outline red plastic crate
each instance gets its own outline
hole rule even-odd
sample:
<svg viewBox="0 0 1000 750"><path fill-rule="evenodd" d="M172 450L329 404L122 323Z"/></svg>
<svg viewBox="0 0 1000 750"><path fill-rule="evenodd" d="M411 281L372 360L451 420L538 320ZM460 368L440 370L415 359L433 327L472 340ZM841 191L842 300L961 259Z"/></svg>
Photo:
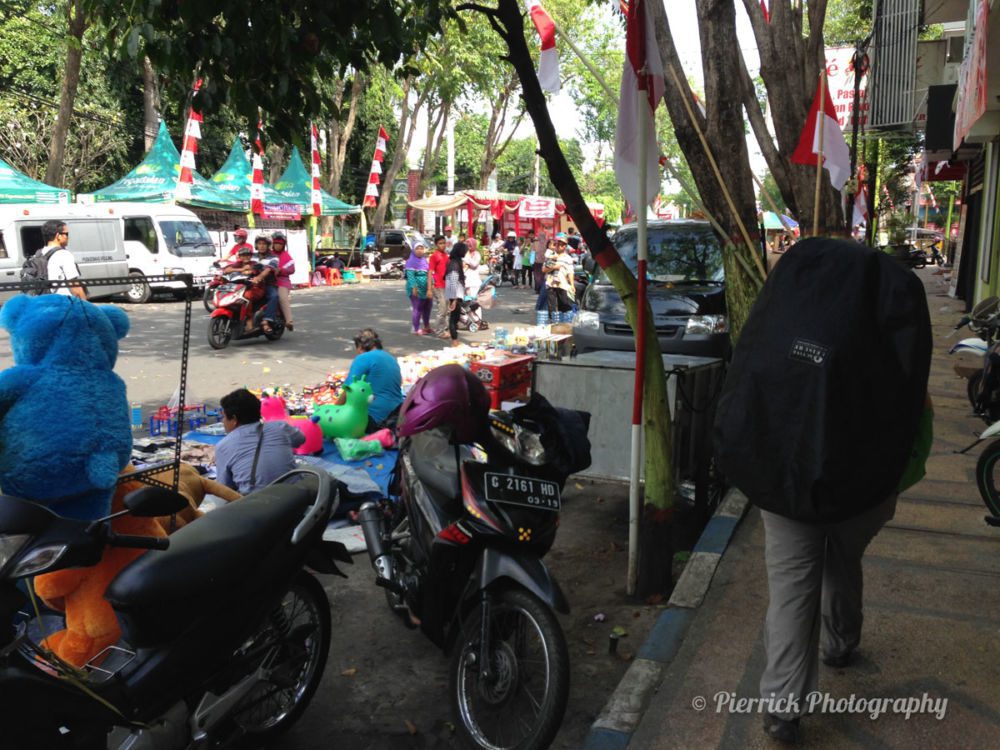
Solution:
<svg viewBox="0 0 1000 750"><path fill-rule="evenodd" d="M535 355L518 355L514 356L498 357L472 362L470 369L490 391L522 386L530 384L532 363L535 359Z"/></svg>

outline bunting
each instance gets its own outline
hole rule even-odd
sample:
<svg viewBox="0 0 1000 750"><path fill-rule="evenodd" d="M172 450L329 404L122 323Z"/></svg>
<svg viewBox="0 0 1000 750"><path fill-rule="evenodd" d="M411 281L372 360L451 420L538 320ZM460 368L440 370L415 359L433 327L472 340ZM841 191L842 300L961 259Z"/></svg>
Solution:
<svg viewBox="0 0 1000 750"><path fill-rule="evenodd" d="M320 189L320 156L318 146L318 132L315 124L311 124L311 156L312 196L311 194L313 216L320 216L322 208L322 201Z"/></svg>
<svg viewBox="0 0 1000 750"><path fill-rule="evenodd" d="M259 119L254 145L255 147L252 158L251 210L255 215L261 215L264 210L264 191L263 158L264 151L262 141L262 121Z"/></svg>
<svg viewBox="0 0 1000 750"><path fill-rule="evenodd" d="M378 202L379 192L378 187L380 180L379 176L382 172L381 164L384 158L387 147L388 135L381 125L379 130L368 183L362 207L376 207Z"/></svg>
<svg viewBox="0 0 1000 750"><path fill-rule="evenodd" d="M192 103L185 129L180 157L180 171L175 192L175 200L184 201L191 199L191 189L193 182L193 175L196 170L195 158L201 134L200 126L203 121L202 115L194 109L194 99L201 87L203 81L199 78L195 83L192 96Z"/></svg>

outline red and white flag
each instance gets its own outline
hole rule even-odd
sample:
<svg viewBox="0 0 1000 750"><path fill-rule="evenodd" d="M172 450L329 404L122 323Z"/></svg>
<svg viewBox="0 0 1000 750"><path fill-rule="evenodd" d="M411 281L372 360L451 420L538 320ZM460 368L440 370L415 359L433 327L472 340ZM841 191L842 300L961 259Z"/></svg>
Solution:
<svg viewBox="0 0 1000 750"><path fill-rule="evenodd" d="M615 175L624 195L632 206L637 206L640 149L637 116L647 117L645 158L648 162L646 176L647 200L652 201L659 192L660 176L657 168L659 153L656 140L655 123L655 110L664 93L664 73L653 29L645 10L645 3L641 0L634 0L629 3L626 31L626 58L621 81L619 110L615 143ZM639 107L640 95L648 106Z"/></svg>
<svg viewBox="0 0 1000 750"><path fill-rule="evenodd" d="M851 174L850 159L850 152L837 119L836 112L828 87L821 81L817 85L817 89L797 146L791 157L793 163L816 166L820 152L823 156L823 165L828 171L831 183L835 190L841 191ZM824 96L822 138L822 145L820 141L820 91L822 87Z"/></svg>
<svg viewBox="0 0 1000 750"><path fill-rule="evenodd" d="M195 84L192 99L192 104L186 124L180 158L180 171L175 192L175 200L181 201L190 200L194 174L196 170L196 164L195 159L201 134L200 126L203 121L202 115L194 109L193 99L200 89L202 82L200 78Z"/></svg>
<svg viewBox="0 0 1000 750"><path fill-rule="evenodd" d="M262 121L258 120L257 132L254 144L255 148L252 155L251 211L253 213L259 215L263 213L264 209L264 191L263 158L264 151L262 141Z"/></svg>
<svg viewBox="0 0 1000 750"><path fill-rule="evenodd" d="M318 146L318 133L315 124L310 124L311 136L311 162L312 192L311 199L313 216L320 217L322 210L322 201L320 185L320 156Z"/></svg>
<svg viewBox="0 0 1000 750"><path fill-rule="evenodd" d="M859 226L863 224L867 224L868 216L869 218L867 195L867 187L862 185L856 193L853 210L852 226Z"/></svg>
<svg viewBox="0 0 1000 750"><path fill-rule="evenodd" d="M540 38L540 48L538 77L542 90L548 93L555 94L559 92L561 88L559 62L555 39L556 35L555 25L551 17L538 0L525 0L525 5Z"/></svg>
<svg viewBox="0 0 1000 750"><path fill-rule="evenodd" d="M380 125L368 183L362 205L364 207L377 207L379 194L378 187L380 180L379 176L382 172L381 163L384 158L387 148L388 134Z"/></svg>
<svg viewBox="0 0 1000 750"><path fill-rule="evenodd" d="M766 22L770 24L769 0L760 0L760 6Z"/></svg>

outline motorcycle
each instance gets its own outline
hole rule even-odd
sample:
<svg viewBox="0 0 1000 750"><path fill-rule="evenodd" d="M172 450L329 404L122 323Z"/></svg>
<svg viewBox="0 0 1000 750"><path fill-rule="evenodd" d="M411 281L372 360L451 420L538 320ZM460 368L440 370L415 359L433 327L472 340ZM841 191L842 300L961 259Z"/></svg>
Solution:
<svg viewBox="0 0 1000 750"><path fill-rule="evenodd" d="M977 337L963 339L950 348L949 353L954 355L964 352L974 354L974 365L961 361L955 363L954 369L957 374L967 380L967 397L975 413L991 423L1000 419L1000 369L996 366L1000 361L1000 348L996 342L997 334L1000 329L1000 298L994 296L983 300L974 307L971 313L961 318L953 330L958 331L967 326ZM986 379L988 369L991 376Z"/></svg>
<svg viewBox="0 0 1000 750"><path fill-rule="evenodd" d="M489 414L489 397L480 380L456 364L435 369L415 384L400 411L398 481L399 499L363 504L358 513L378 586L384 588L389 606L411 630L417 628L450 656L450 701L460 735L474 747L534 750L548 747L560 726L568 695L569 669L566 641L553 611L569 612L565 596L541 559L552 546L558 525L562 489L569 474L589 466L588 414L554 409L536 395L535 409Z"/></svg>
<svg viewBox="0 0 1000 750"><path fill-rule="evenodd" d="M165 538L119 535L110 529L111 517L91 522L59 517L43 506L10 497L0 497L0 681L3 746L20 749L194 750L270 742L298 720L321 682L331 636L330 606L322 584L304 568L342 576L335 562L352 562L344 546L321 539L339 499L325 474L299 468L237 502L219 508ZM54 615L40 615L40 605L26 606L23 581L40 573L97 563L108 548L148 549L109 584L106 594L122 625L123 638L78 671L39 646ZM125 497L125 512L144 517L167 515L188 507L185 498L165 488L144 487Z"/></svg>
<svg viewBox="0 0 1000 750"><path fill-rule="evenodd" d="M224 274L225 282L215 286L213 303L215 308L211 313L208 329L208 342L213 349L224 349L231 341L253 338L263 335L270 341L278 341L284 333L284 319L279 310L269 332L263 329L263 318L266 296L264 287L253 283L250 278L239 272Z"/></svg>
<svg viewBox="0 0 1000 750"><path fill-rule="evenodd" d="M930 245L930 255L927 261L932 265L937 265L941 267L945 266L947 262L940 250L941 242L937 241Z"/></svg>

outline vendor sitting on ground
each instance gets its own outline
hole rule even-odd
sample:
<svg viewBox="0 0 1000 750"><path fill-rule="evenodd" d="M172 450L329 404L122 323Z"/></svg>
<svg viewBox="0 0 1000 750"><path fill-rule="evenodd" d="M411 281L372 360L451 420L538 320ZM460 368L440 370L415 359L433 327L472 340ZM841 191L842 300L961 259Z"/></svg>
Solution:
<svg viewBox="0 0 1000 750"><path fill-rule="evenodd" d="M369 406L369 419L366 433L369 434L383 427L393 427L403 400L401 371L396 359L382 348L382 343L376 331L370 328L359 330L353 341L358 355L353 361L345 381L347 385L363 376L372 387L373 399ZM346 402L346 394L341 394L338 405Z"/></svg>
<svg viewBox="0 0 1000 750"><path fill-rule="evenodd" d="M238 389L224 396L220 401L223 416L222 421L227 434L216 446L215 457L219 482L245 495L270 483L295 467L293 449L303 444L305 437L303 432L283 421L261 422L261 401L247 389Z"/></svg>

